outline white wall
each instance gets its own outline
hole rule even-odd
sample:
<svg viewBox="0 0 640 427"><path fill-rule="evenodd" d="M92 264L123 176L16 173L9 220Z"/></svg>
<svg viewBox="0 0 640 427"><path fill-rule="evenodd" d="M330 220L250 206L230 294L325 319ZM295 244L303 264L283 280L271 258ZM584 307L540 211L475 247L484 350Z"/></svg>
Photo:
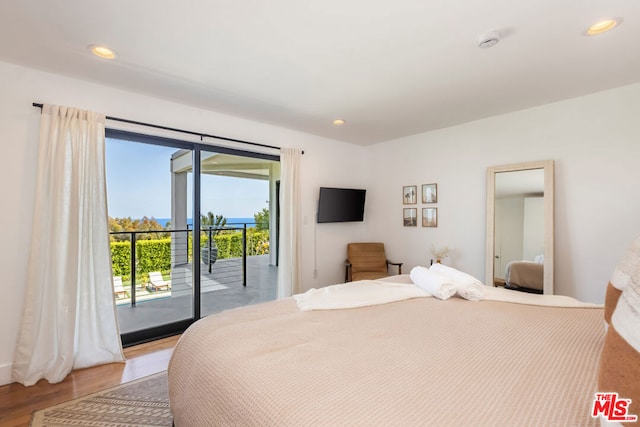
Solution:
<svg viewBox="0 0 640 427"><path fill-rule="evenodd" d="M485 275L485 225L486 169L491 166L537 160L554 159L556 168L555 199L555 293L576 297L581 300L602 303L606 284L619 258L640 230L640 200L637 196L640 179L640 83L578 98L382 143L371 148L372 169L380 171L371 181L378 194L369 199L376 214L374 227L379 238L406 262L406 268L425 263L431 256L429 248L433 242L438 246L447 245L453 248L452 256L445 261L482 279ZM402 228L400 194L403 185L438 182L439 228Z"/></svg>
<svg viewBox="0 0 640 427"><path fill-rule="evenodd" d="M301 147L305 152L301 163L302 199L302 211L305 221L302 232L302 249L303 285L305 289L338 282L342 279L347 241L360 240L366 231L364 223L351 226L341 224L320 227L317 239L319 251L316 267L314 263L314 214L317 202L318 188L322 185L367 187L364 178L365 148L268 125L249 121L100 85L0 62L0 81L4 82L0 101L0 147L3 161L0 170L0 183L3 207L0 211L0 223L2 227L2 245L0 249L0 269L2 276L0 283L0 323L2 327L0 338L0 384L9 383L10 370L23 304L36 175L38 133L40 110L31 106L33 101L72 106L97 111L109 115L280 146ZM318 278L313 278L313 268L317 268Z"/></svg>
<svg viewBox="0 0 640 427"><path fill-rule="evenodd" d="M522 260L535 261L536 257L544 254L544 197L525 197L524 202L523 237Z"/></svg>

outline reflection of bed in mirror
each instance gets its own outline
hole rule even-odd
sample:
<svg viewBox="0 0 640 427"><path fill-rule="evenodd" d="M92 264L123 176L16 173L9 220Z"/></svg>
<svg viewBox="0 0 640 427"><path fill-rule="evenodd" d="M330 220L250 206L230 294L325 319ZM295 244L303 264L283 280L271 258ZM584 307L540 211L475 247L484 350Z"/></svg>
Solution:
<svg viewBox="0 0 640 427"><path fill-rule="evenodd" d="M505 273L505 288L527 292L542 294L544 288L543 284L544 274L544 264L540 262L522 261L513 261L507 265Z"/></svg>

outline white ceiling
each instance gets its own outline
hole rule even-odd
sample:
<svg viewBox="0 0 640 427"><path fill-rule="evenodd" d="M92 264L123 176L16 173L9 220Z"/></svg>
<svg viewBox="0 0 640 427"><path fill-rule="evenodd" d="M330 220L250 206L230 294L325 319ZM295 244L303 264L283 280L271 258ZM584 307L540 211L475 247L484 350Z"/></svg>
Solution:
<svg viewBox="0 0 640 427"><path fill-rule="evenodd" d="M640 3L636 0L314 0L242 0L133 0L94 1L88 0L0 0L0 60L99 82L212 110L362 145L366 145L603 90L640 81ZM582 35L589 25L607 17L623 17L624 23L607 34L590 37ZM119 52L118 60L110 62L92 56L86 48L90 44L106 44ZM477 48L478 35L496 29L503 35L499 44L489 49ZM330 122L336 118L346 119L346 124L338 128Z"/></svg>

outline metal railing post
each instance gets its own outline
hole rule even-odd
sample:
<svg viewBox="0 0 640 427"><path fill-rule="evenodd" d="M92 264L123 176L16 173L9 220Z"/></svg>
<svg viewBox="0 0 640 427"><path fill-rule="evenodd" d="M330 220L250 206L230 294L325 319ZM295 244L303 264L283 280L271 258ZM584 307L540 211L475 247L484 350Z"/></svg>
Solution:
<svg viewBox="0 0 640 427"><path fill-rule="evenodd" d="M135 231L130 233L131 239L130 237L131 245L131 257L130 255L131 265L130 267L131 271L131 306L134 307L136 306L136 235Z"/></svg>
<svg viewBox="0 0 640 427"><path fill-rule="evenodd" d="M208 265L208 272L211 273L212 269L212 265L211 261L212 251L211 239L212 239L211 231L211 227L209 225L208 232L208 255L207 259Z"/></svg>
<svg viewBox="0 0 640 427"><path fill-rule="evenodd" d="M247 232L247 224L245 223L243 224L242 237L242 283L245 288L247 286L246 279L246 272L247 250L247 238L246 240Z"/></svg>

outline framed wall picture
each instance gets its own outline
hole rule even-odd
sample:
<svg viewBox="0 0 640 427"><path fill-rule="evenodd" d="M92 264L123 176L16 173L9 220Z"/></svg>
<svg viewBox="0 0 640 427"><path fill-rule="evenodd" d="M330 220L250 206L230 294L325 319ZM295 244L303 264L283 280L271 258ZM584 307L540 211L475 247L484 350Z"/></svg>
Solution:
<svg viewBox="0 0 640 427"><path fill-rule="evenodd" d="M438 227L438 208L422 208L422 227Z"/></svg>
<svg viewBox="0 0 640 427"><path fill-rule="evenodd" d="M417 208L404 208L403 211L403 225L406 226L417 226Z"/></svg>
<svg viewBox="0 0 640 427"><path fill-rule="evenodd" d="M417 187L416 185L412 185L410 186L404 186L403 189L403 204L417 204Z"/></svg>
<svg viewBox="0 0 640 427"><path fill-rule="evenodd" d="M429 203L437 203L437 183L431 184L422 184L422 203L428 204Z"/></svg>

